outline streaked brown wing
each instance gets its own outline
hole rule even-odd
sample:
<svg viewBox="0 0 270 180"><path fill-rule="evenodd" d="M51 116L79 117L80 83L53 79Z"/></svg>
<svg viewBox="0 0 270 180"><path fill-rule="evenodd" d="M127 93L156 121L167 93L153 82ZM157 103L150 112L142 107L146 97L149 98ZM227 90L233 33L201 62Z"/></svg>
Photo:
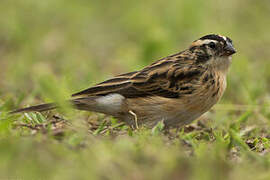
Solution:
<svg viewBox="0 0 270 180"><path fill-rule="evenodd" d="M147 96L152 95L160 96L170 98L176 98L183 94L190 94L194 89L189 82L195 79L194 77L198 76L202 72L194 68L190 65L185 67L185 64L181 63L182 61L181 57L171 56L160 60L154 63L140 71L132 72L120 75L96 85L96 86L90 88L72 95L73 96L77 96L81 95L88 96L99 96L106 95L112 93L118 93L126 97L131 98Z"/></svg>
<svg viewBox="0 0 270 180"><path fill-rule="evenodd" d="M135 71L133 72L131 72L119 75L111 79L105 81L87 89L74 94L71 96L78 96L82 95L91 96L105 95L110 93L114 93L130 87L131 83L130 78L137 73L139 72Z"/></svg>

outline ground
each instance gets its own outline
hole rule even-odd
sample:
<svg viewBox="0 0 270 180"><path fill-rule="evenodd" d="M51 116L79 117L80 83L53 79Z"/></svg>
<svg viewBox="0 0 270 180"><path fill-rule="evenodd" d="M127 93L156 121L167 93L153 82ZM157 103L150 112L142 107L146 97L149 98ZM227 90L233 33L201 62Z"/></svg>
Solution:
<svg viewBox="0 0 270 180"><path fill-rule="evenodd" d="M268 0L255 1L251 0L200 0L196 1L184 0L173 0L169 1L155 0L86 1L50 0L43 1L27 0L1 0L0 5L0 160L0 179L196 179L270 179L270 120L270 60L270 33L270 4ZM9 115L8 112L17 108L47 102L56 102L63 105L64 100L69 98L71 94L79 91L115 75L140 69L158 59L187 48L191 42L200 37L212 33L218 33L231 38L237 51L233 58L232 65L228 75L228 86L221 101L199 119L186 127L164 131L162 122L152 129L142 127L131 129L110 116L88 112L72 110L64 104L63 108L42 114L34 113Z"/></svg>

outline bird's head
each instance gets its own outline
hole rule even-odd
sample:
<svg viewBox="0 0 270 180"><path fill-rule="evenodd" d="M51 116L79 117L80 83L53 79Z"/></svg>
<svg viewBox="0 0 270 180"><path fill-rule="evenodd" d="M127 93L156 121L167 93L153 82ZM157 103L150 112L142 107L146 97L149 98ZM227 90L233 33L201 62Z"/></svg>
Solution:
<svg viewBox="0 0 270 180"><path fill-rule="evenodd" d="M195 56L196 63L211 67L211 68L215 68L218 70L223 70L227 71L229 66L231 62L232 55L237 52L233 46L232 41L230 38L223 36L214 34L210 34L202 37L192 43L189 49Z"/></svg>

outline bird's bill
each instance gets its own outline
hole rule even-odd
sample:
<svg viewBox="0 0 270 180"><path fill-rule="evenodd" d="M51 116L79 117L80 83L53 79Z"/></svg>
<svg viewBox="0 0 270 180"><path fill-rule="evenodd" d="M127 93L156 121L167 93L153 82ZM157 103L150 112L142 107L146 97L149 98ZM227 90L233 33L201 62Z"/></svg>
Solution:
<svg viewBox="0 0 270 180"><path fill-rule="evenodd" d="M236 50L231 43L227 43L227 44L224 49L224 54L225 56L229 56L236 53Z"/></svg>

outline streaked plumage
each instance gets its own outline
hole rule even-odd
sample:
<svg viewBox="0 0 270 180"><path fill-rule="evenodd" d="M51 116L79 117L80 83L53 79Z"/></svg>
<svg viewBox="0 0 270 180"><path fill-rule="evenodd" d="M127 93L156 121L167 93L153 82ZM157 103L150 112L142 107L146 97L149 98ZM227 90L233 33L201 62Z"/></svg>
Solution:
<svg viewBox="0 0 270 180"><path fill-rule="evenodd" d="M235 53L231 39L223 36L211 34L194 41L188 49L170 56L166 57L155 62L141 70L119 75L113 78L98 84L95 86L72 95L75 99L70 101L77 109L100 112L114 116L130 125L135 126L137 122L139 125L143 124L152 128L159 121L163 120L167 127L172 127L186 124L197 118L207 111L215 104L216 104L223 94L226 87L226 77L229 66L231 62L231 55ZM20 109L13 112L32 111L42 111L55 108L55 104L44 104L46 105L33 106L28 108Z"/></svg>

